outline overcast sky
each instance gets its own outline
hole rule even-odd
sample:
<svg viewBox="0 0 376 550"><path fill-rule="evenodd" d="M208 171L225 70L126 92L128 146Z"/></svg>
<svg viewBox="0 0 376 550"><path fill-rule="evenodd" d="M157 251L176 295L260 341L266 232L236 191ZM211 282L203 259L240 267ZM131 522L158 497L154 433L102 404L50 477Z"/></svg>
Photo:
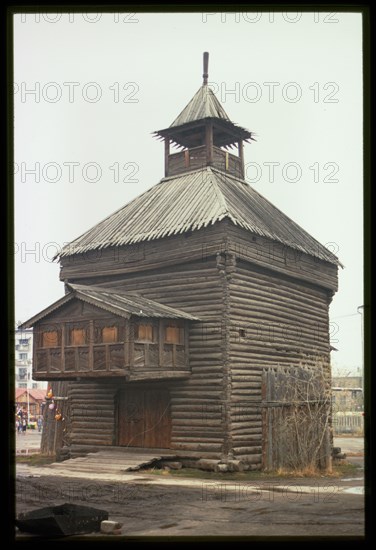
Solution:
<svg viewBox="0 0 376 550"><path fill-rule="evenodd" d="M252 186L338 256L346 268L339 270L339 289L330 308L332 346L339 349L331 355L334 367L353 372L362 365L361 338L361 317L356 308L363 304L362 184L362 39L360 14L280 13L201 14L32 14L15 16L15 204L16 320L24 321L64 295L63 283L59 281L59 265L51 260L59 248L156 183L163 177L164 154L163 145L151 136L151 132L169 126L202 84L202 52L210 51L209 82L232 121L256 133L257 141L245 147L246 179Z"/></svg>

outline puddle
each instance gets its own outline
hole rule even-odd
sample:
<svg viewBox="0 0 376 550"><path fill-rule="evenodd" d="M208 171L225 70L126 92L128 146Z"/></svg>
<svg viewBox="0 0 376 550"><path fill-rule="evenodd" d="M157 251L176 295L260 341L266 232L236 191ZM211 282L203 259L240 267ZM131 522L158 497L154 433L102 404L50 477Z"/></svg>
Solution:
<svg viewBox="0 0 376 550"><path fill-rule="evenodd" d="M364 487L353 487L345 489L341 492L349 494L353 494L364 495Z"/></svg>

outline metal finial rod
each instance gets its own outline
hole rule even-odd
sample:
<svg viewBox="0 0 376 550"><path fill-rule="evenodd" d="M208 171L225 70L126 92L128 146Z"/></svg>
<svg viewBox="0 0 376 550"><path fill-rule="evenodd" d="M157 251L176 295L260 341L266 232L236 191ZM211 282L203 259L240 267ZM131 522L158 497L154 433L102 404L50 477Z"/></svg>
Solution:
<svg viewBox="0 0 376 550"><path fill-rule="evenodd" d="M209 54L208 52L204 52L203 55L203 84L206 85L207 85L208 81L208 70L209 58Z"/></svg>

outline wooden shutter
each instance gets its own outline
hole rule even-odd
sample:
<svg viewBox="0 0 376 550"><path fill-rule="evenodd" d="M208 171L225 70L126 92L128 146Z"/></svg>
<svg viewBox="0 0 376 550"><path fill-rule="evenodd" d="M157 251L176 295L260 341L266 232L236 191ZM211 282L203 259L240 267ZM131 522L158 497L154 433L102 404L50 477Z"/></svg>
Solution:
<svg viewBox="0 0 376 550"><path fill-rule="evenodd" d="M105 343L113 343L118 341L118 330L116 326L111 326L113 327L103 327L102 330L102 342Z"/></svg>
<svg viewBox="0 0 376 550"><path fill-rule="evenodd" d="M47 331L42 333L42 347L58 347L58 332L56 331Z"/></svg>
<svg viewBox="0 0 376 550"><path fill-rule="evenodd" d="M77 328L75 328L71 330L71 345L83 345L87 342L84 341L86 340L85 335L85 329Z"/></svg>
<svg viewBox="0 0 376 550"><path fill-rule="evenodd" d="M141 324L136 326L136 339L141 341L145 341L152 342L153 340L153 326L150 324Z"/></svg>

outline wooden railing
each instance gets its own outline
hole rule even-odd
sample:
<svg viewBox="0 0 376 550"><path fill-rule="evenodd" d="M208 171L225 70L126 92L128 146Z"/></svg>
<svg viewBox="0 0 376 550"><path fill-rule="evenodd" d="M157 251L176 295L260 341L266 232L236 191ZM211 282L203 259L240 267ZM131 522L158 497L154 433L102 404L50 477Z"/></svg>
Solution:
<svg viewBox="0 0 376 550"><path fill-rule="evenodd" d="M40 348L36 350L33 372L34 379L39 380L67 379L75 377L87 377L126 376L132 378L143 379L165 377L175 377L177 372L189 372L188 358L184 346L168 344L164 344L162 354L159 354L159 344L143 344L137 343L130 345L123 342L113 343L56 347Z"/></svg>
<svg viewBox="0 0 376 550"><path fill-rule="evenodd" d="M168 172L168 176L176 175L184 172L201 168L208 165L206 157L206 145L188 149L183 151L169 155ZM241 159L237 156L230 153L218 147L213 147L213 159L211 166L220 170L230 173L242 179L243 176Z"/></svg>

